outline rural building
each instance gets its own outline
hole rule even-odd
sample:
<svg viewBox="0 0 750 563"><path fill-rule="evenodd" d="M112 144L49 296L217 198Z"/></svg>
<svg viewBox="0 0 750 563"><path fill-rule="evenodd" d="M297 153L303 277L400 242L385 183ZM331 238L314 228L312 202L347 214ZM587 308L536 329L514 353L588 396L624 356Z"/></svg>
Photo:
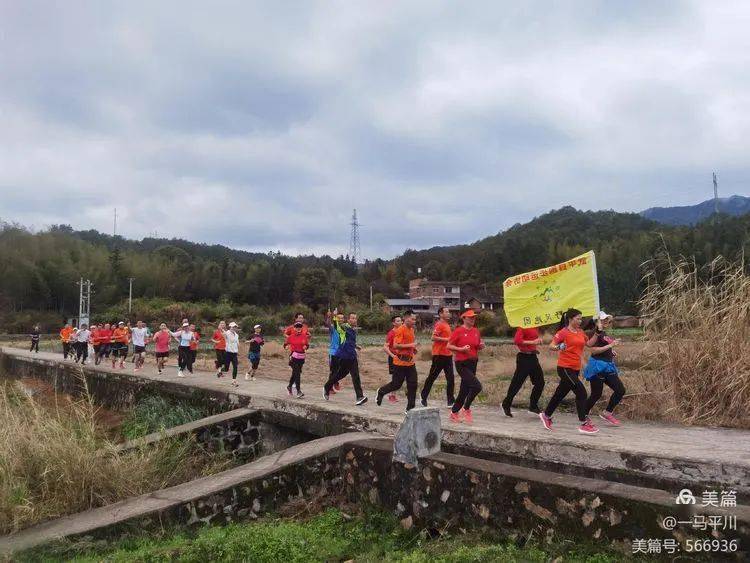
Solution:
<svg viewBox="0 0 750 563"><path fill-rule="evenodd" d="M409 298L414 299L427 300L432 308L436 311L441 307L446 306L453 311L459 312L462 308L461 293L461 284L457 282L445 281L433 281L426 278L417 278L409 281Z"/></svg>

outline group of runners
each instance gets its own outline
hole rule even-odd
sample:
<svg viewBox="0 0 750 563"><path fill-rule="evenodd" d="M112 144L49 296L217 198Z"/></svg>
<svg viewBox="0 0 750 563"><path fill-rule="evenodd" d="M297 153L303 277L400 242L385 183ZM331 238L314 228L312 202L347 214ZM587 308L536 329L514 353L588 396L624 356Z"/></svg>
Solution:
<svg viewBox="0 0 750 563"><path fill-rule="evenodd" d="M134 371L139 371L144 365L147 345L153 343L158 372L163 373L173 339L177 344L177 376L182 377L193 372L201 336L195 325L184 319L176 331L170 330L166 323L162 323L154 334L139 320L134 328L124 322L91 325L83 324L77 329L68 324L59 331L64 360L70 358L83 365L87 363L90 345L93 350L95 366L111 358L112 368L124 369L130 345L132 344ZM239 342L238 324L231 322L228 326L222 320L211 337L216 357L215 364L217 377L223 377L232 366L232 385L237 385ZM254 380L260 361L260 348L264 343L260 324L256 325L252 336L245 341L249 344L249 368L245 375L247 380ZM32 336L32 351L34 348L34 341ZM36 347L38 352L38 337Z"/></svg>
<svg viewBox="0 0 750 563"><path fill-rule="evenodd" d="M532 387L527 411L539 417L546 430L553 430L552 416L562 401L571 391L575 394L577 415L580 423L578 429L583 434L594 434L599 431L590 418L591 411L602 395L605 384L613 390L605 409L599 413L600 418L610 425L619 426L620 422L613 413L626 392L615 363L616 349L620 342L606 334L612 323L612 316L601 311L584 329L582 313L576 309L570 309L562 315L559 327L547 348L558 353L557 370L559 382L545 409L540 409L539 402L546 382L538 356L543 342L538 328L518 328L514 336L514 343L518 349L516 357L516 368L501 406L504 416L513 417L512 409L513 401L527 379L531 380ZM433 385L442 372L446 381L446 404L451 409L450 422L473 424L472 403L483 387L477 376L479 352L485 347L476 325L476 311L468 310L461 315L461 323L454 329L449 325L452 315L448 307L440 308L432 333L432 359L431 366L420 393L420 405L426 406ZM376 402L380 406L386 394L391 402L397 401L394 393L406 383L407 411L415 407L418 387L418 379L415 358L418 348L414 332L415 316L412 311L392 317L393 327L386 337L384 349L387 354L391 381L378 389ZM582 376L590 385L591 393L587 393L581 378L584 353L586 347L592 352ZM455 390L454 366L460 378L458 394L454 396Z"/></svg>
<svg viewBox="0 0 750 563"><path fill-rule="evenodd" d="M545 429L553 430L553 415L562 401L570 392L574 393L580 433L588 434L599 432L589 416L607 385L613 391L606 407L599 415L607 424L620 425L613 412L626 392L615 364L616 348L620 342L607 334L613 318L602 311L584 327L581 311L570 309L563 314L558 330L547 347L558 354L557 367L559 382L545 409L538 405L546 382L538 356L544 343L537 328L517 328L513 341L517 349L516 368L501 406L504 416L513 417L512 402L528 378L532 386L528 407L529 412L539 417ZM473 424L472 403L483 388L477 374L479 352L486 346L475 324L477 313L470 309L461 314L459 325L451 327L452 312L445 306L439 310L431 335L431 365L420 392L416 363L419 346L415 334L416 315L410 310L392 317L392 328L387 334L383 348L387 356L390 381L377 390L376 402L379 407L386 396L391 403L399 402L395 392L406 385L406 412L416 407L418 390L420 406L426 406L434 384L442 373L446 381L446 404L450 410L450 422ZM164 322L153 335L141 320L132 328L124 322L76 328L66 325L60 332L64 358L72 357L77 362L86 363L89 344L93 347L96 365L107 359L123 370L129 344L133 344L133 359L136 371L142 368L147 344L153 342L159 374L164 370L172 340L177 341L178 377L192 374L201 334L186 318L180 327L173 332ZM340 384L348 375L351 379L356 405L364 405L369 399L363 392L359 370L357 337L358 321L356 313L346 315L335 310L326 314L325 324L329 331L328 361L330 370L322 391L325 400L342 389ZM286 389L290 397L304 398L301 386L302 372L312 335L302 313L297 313L292 324L283 333L291 375ZM221 321L211 337L215 358L216 377L224 377L232 367L231 384L237 386L239 343L238 324ZM255 325L252 333L245 341L248 346L248 368L244 379L253 381L260 362L261 347L265 344L261 325ZM589 394L581 378L585 348L592 352L582 376L591 385ZM455 372L460 380L456 394Z"/></svg>

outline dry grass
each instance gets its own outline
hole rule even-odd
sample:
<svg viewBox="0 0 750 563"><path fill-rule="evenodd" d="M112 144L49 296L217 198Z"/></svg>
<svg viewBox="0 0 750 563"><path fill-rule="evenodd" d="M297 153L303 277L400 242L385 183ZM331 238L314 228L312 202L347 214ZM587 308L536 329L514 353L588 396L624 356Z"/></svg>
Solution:
<svg viewBox="0 0 750 563"><path fill-rule="evenodd" d="M750 356L743 350L750 339L750 278L745 271L743 263L732 263L720 258L701 270L691 261L662 259L653 263L647 278L648 284L640 302L642 315L650 320L646 327L647 347L644 357L654 370L643 378L643 394L638 401L642 414L659 413L658 418L687 424L711 425L750 428Z"/></svg>
<svg viewBox="0 0 750 563"><path fill-rule="evenodd" d="M3 430L0 434L0 533L8 533L48 519L104 505L125 498L186 481L201 475L209 469L190 440L165 440L155 446L117 455L115 442L107 438L97 423L97 409L89 400L66 402L57 408L43 407L18 385L0 387L0 424ZM223 468L227 462L216 462L211 471Z"/></svg>

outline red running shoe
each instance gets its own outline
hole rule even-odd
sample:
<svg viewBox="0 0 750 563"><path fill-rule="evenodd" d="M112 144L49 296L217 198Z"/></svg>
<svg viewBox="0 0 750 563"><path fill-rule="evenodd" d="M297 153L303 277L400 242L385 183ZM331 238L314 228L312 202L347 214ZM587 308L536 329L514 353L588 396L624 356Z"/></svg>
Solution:
<svg viewBox="0 0 750 563"><path fill-rule="evenodd" d="M390 403L394 403L398 402L398 400L397 396L393 393L392 393L388 395L388 400Z"/></svg>
<svg viewBox="0 0 750 563"><path fill-rule="evenodd" d="M339 382L336 382L333 387L333 388L335 391L339 391L341 390L341 386Z"/></svg>
<svg viewBox="0 0 750 563"><path fill-rule="evenodd" d="M592 423L588 421L587 421L580 425L578 429L580 433L587 434L593 434L598 433L599 430Z"/></svg>
<svg viewBox="0 0 750 563"><path fill-rule="evenodd" d="M620 421L616 418L615 418L613 414L606 411L603 411L600 415L601 418L606 421L610 424L614 426L620 426Z"/></svg>
<svg viewBox="0 0 750 563"><path fill-rule="evenodd" d="M464 422L468 424L473 424L473 415L471 410L469 409L463 409Z"/></svg>
<svg viewBox="0 0 750 563"><path fill-rule="evenodd" d="M539 412L539 417L542 422L543 426L548 430L552 431L552 419L549 417L543 412L541 412L540 414Z"/></svg>
<svg viewBox="0 0 750 563"><path fill-rule="evenodd" d="M450 417L449 418L450 422L457 423L462 423L463 421L460 412L459 413L455 413L451 411Z"/></svg>

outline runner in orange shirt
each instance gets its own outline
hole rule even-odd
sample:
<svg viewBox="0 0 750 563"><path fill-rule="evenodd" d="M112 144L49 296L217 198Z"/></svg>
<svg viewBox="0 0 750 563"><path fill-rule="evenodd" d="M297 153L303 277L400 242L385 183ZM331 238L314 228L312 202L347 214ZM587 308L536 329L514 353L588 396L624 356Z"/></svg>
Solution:
<svg viewBox="0 0 750 563"><path fill-rule="evenodd" d="M397 391L406 381L407 387L407 412L415 407L418 378L414 360L417 349L414 332L415 316L412 311L406 311L403 315L403 325L396 330L393 341L393 348L396 352L396 356L393 360L394 367L390 383L378 389L376 401L377 405L381 405L383 397L387 394Z"/></svg>
<svg viewBox="0 0 750 563"><path fill-rule="evenodd" d="M451 318L451 313L448 307L441 307L438 312L439 317L434 327L432 337L432 362L429 374L425 381L421 394L421 405L427 407L427 400L433 384L438 377L441 371L444 371L447 385L446 392L447 406L452 407L455 400L454 391L455 385L454 381L453 358L448 346L452 330L449 322Z"/></svg>
<svg viewBox="0 0 750 563"><path fill-rule="evenodd" d="M60 339L62 344L64 360L67 360L70 354L72 358L71 349L71 337L74 331L74 330L70 324L66 324L60 331Z"/></svg>
<svg viewBox="0 0 750 563"><path fill-rule="evenodd" d="M116 367L118 356L120 359L119 368L124 369L124 363L128 353L129 337L129 332L124 322L120 321L112 333L112 368Z"/></svg>

